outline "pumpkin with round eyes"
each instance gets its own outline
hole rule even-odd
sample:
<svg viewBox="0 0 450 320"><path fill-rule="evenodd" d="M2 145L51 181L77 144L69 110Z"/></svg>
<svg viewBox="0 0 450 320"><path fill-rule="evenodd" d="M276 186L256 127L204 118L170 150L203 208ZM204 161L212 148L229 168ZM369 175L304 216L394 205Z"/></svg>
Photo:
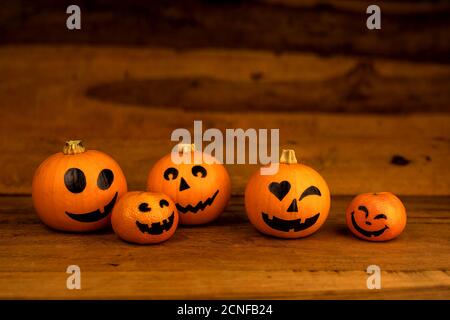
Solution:
<svg viewBox="0 0 450 320"><path fill-rule="evenodd" d="M327 218L330 206L330 192L324 179L313 169L305 165L297 163L294 150L283 150L277 173L273 175L261 175L259 170L250 178L245 191L245 206L249 220L259 231L265 234L282 238L298 238L310 235L319 229Z"/></svg>
<svg viewBox="0 0 450 320"><path fill-rule="evenodd" d="M85 150L80 140L66 142L63 152L55 154L46 159L38 168L34 174L32 186L32 197L35 210L42 221L47 225L52 228L64 231L85 232L101 229L110 225L110 214L118 198L127 191L127 185L125 177L117 162L104 153L94 150Z"/></svg>
<svg viewBox="0 0 450 320"><path fill-rule="evenodd" d="M356 196L351 202L346 211L346 219L347 225L354 235L362 239L372 241L385 241L393 239L400 235L405 228L407 219L405 207L399 198L389 192L381 192L377 193L367 193Z"/></svg>
<svg viewBox="0 0 450 320"><path fill-rule="evenodd" d="M176 230L178 225L179 217L174 202L166 195L160 193L140 192L128 192L118 202L113 211L111 220L113 229L120 238L128 242L143 244L156 244L167 240L172 237Z"/></svg>
<svg viewBox="0 0 450 320"><path fill-rule="evenodd" d="M173 154L171 153L160 159L151 169L148 176L147 187L149 191L160 192L169 195L174 201L180 216L180 223L187 225L196 225L209 223L214 220L222 213L228 202L231 192L231 187L230 178L225 167L212 156L208 154L195 151L195 145L178 144L178 150L179 154L186 158L183 162L175 163L172 158ZM195 161L199 158L202 161Z"/></svg>

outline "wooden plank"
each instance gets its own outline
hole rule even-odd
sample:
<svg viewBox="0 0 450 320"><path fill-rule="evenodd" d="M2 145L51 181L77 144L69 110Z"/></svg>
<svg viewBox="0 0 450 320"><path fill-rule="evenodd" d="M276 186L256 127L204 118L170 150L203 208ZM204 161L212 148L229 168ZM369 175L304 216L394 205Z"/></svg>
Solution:
<svg viewBox="0 0 450 320"><path fill-rule="evenodd" d="M383 63L379 63L381 70L377 70L373 62L354 61L354 66L343 74L321 80L261 81L266 76L262 71L254 72L249 76L253 81L231 81L195 76L178 78L138 79L122 79L118 81L99 84L90 88L87 92L87 97L119 103L151 107L158 106L188 110L208 111L212 110L235 111L264 111L273 112L286 111L290 112L305 111L381 113L437 112L449 112L450 88L450 67L443 67L444 76L428 77L410 75L405 77L395 71L388 75L382 75ZM331 64L331 61L326 61L323 65ZM416 70L416 65L410 67Z"/></svg>
<svg viewBox="0 0 450 320"><path fill-rule="evenodd" d="M46 157L60 150L65 139L84 138L87 147L104 151L116 158L126 173L130 189L137 190L145 188L146 175L153 162L170 151L170 133L177 128L193 129L193 120L203 120L203 128L280 128L280 146L295 148L300 159L320 171L328 182L334 195L353 194L370 191L390 191L403 195L450 195L450 173L447 169L450 135L448 124L450 120L450 114L428 114L420 113L393 115L281 112L268 115L262 111L238 111L190 109L183 107L183 100L170 108L159 105L144 108L123 103L94 99L87 95L88 89L107 83L119 83L124 79L159 79L191 77L205 77L222 81L248 84L254 82L251 76L256 71L264 73L263 82L289 83L297 81L311 82L326 81L346 74L359 64L352 58L321 58L309 55L278 56L265 52L216 50L204 50L181 52L164 49L149 50L117 48L61 47L5 47L0 49L0 73L4 76L0 80L0 108L4 111L0 120L0 165L4 171L0 184L0 194L29 194L33 172ZM386 77L408 79L411 84L418 79L448 79L449 69L438 65L407 63L377 60L374 64L376 72ZM228 165L233 185L233 193L241 194L250 175L257 167L250 165ZM217 93L216 102L222 97L226 106L234 105L233 96ZM447 99L445 94L432 101L437 104ZM403 162L392 161L397 154L407 160ZM141 95L146 86L138 88Z"/></svg>
<svg viewBox="0 0 450 320"><path fill-rule="evenodd" d="M381 290L368 290L366 286L367 273L360 271L328 272L281 272L277 271L265 272L252 271L248 272L215 270L211 271L181 271L165 273L152 271L134 272L93 272L87 271L82 273L82 290L67 290L65 284L68 275L62 270L58 272L46 272L38 273L32 272L0 273L0 282L3 286L13 290L1 292L1 299L146 299L448 299L450 295L450 279L448 273L440 271L412 273L400 272L382 272L383 286ZM41 281L47 282L44 288L35 285Z"/></svg>
<svg viewBox="0 0 450 320"><path fill-rule="evenodd" d="M262 2L290 7L310 8L315 9L322 7L355 12L364 12L367 7L374 3L369 0L260 0ZM376 4L381 8L384 13L404 15L426 13L435 13L449 9L449 5L445 2L423 1L418 2L416 1L381 1Z"/></svg>
<svg viewBox="0 0 450 320"><path fill-rule="evenodd" d="M157 49L149 50L123 49L94 49L87 47L68 47L58 48L58 55L64 55L65 59L54 57L60 62L48 65L47 56L55 55L53 49L38 47L34 50L21 52L21 48L7 47L1 51L5 60L4 67L5 76L24 77L23 72L35 71L41 81L36 85L43 86L42 80L50 81L58 79L66 83L83 81L87 97L116 103L203 111L315 111L404 113L409 112L450 111L447 101L450 97L447 89L450 83L450 66L426 63L408 63L377 59L360 59L345 57L323 58L308 54L275 55L268 52L215 50L198 50L180 53L171 50ZM7 88L13 90L11 79L8 77ZM49 76L47 68L53 69ZM86 65L97 70L86 69Z"/></svg>
<svg viewBox="0 0 450 320"><path fill-rule="evenodd" d="M65 9L51 1L41 1L24 5L19 2L8 2L2 5L1 22L1 43L75 43L79 44L167 46L180 49L207 47L264 49L277 52L310 51L324 55L337 54L348 54L375 57L393 57L401 59L449 62L450 52L448 37L450 5L446 2L426 1L380 1L376 3L382 8L382 30L374 32L366 28L366 9L371 1L295 1L289 0L228 3L208 1L180 1L170 2L134 0L126 3L94 1L81 5L83 16L83 28L81 32L67 32L65 25Z"/></svg>
<svg viewBox="0 0 450 320"><path fill-rule="evenodd" d="M274 239L261 235L249 224L244 212L242 197L234 197L226 212L212 225L201 227L181 227L172 239L161 245L148 247L132 245L122 242L110 231L81 235L55 232L43 226L34 213L30 197L0 197L0 298L248 298L355 298L359 299L404 298L414 299L425 298L450 299L450 197L403 197L408 213L408 224L404 234L396 240L385 243L369 243L353 237L345 227L344 211L350 197L333 197L330 216L323 228L311 237L290 241ZM65 286L67 275L64 270L71 264L78 264L82 271L82 290L67 290ZM382 271L382 290L368 290L366 286L366 267L372 264L379 265Z"/></svg>

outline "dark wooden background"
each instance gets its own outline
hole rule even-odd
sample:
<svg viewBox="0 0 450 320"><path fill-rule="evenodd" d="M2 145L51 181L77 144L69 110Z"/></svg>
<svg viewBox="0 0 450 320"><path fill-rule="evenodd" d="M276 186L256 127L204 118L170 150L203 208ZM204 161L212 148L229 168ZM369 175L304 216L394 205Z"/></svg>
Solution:
<svg viewBox="0 0 450 320"><path fill-rule="evenodd" d="M450 22L448 1L379 1L382 11L382 30L370 31L365 27L367 1L308 0L254 1L104 1L77 1L82 11L82 31L68 31L65 27L67 1L3 1L0 10L0 160L0 297L8 298L450 298L450 174L449 167L450 143ZM109 230L90 235L60 234L41 225L33 210L30 197L32 173L47 156L60 150L66 139L84 138L87 147L110 153L123 167L131 190L143 190L150 165L171 149L170 134L175 128L193 128L193 120L203 120L204 128L280 128L280 146L296 149L299 159L320 171L329 184L333 197L329 220L316 234L306 239L285 241L263 237L248 224L243 205L243 192L247 179L258 166L228 165L234 189L231 203L220 219L209 226L179 229L174 238L161 246L141 247L123 243ZM409 221L404 235L392 242L377 244L363 242L351 236L345 227L344 210L353 195L370 191L392 191L401 197L407 208ZM66 266L77 263L82 269L82 291L65 289ZM372 263L382 268L382 290L367 290L365 269Z"/></svg>

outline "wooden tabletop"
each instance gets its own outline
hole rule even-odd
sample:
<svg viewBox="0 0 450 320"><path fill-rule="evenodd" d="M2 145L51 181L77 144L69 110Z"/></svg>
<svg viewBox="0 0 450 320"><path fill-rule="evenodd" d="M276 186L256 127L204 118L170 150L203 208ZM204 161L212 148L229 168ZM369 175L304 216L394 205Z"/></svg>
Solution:
<svg viewBox="0 0 450 320"><path fill-rule="evenodd" d="M108 231L85 235L58 233L43 226L33 211L30 197L0 197L1 219L0 298L96 298L207 299L211 298L302 299L334 299L338 298L367 299L393 298L398 299L437 298L447 300L450 296L449 243L450 226L448 217L450 199L442 197L403 197L408 213L408 224L405 232L399 239L385 243L372 243L359 240L350 234L346 227L343 212L351 198L339 196L333 198L331 214L325 225L313 236L298 240L282 240L263 236L250 225L243 210L243 196L234 196L227 210L219 220L208 226L179 228L173 238L161 245L151 246L132 245L119 240L112 231ZM66 268L70 265L78 265L81 270L81 290L68 290ZM381 267L381 289L368 290L366 283L368 276L366 269L370 264Z"/></svg>
<svg viewBox="0 0 450 320"><path fill-rule="evenodd" d="M77 46L30 46L13 45L0 47L0 133L0 169L0 298L367 298L450 298L450 173L448 169L450 136L448 112L450 67L429 62L402 62L386 59L347 57L325 57L307 53L276 54L262 50L195 49L181 51L164 48L136 48ZM170 133L177 128L193 129L193 120L203 120L204 128L280 128L280 144L295 149L300 160L318 170L329 184L332 194L331 213L324 226L315 234L305 239L281 240L263 236L248 223L243 204L243 191L250 174L258 167L253 165L227 165L232 179L232 200L222 216L213 224L199 227L180 227L172 239L158 246L137 246L120 241L111 230L84 235L55 232L39 222L31 203L31 181L34 170L49 155L60 151L64 140L82 138L88 148L101 150L113 156L123 168L130 190L144 190L148 170L154 162L171 150ZM397 239L384 243L372 243L356 239L345 229L344 212L353 195L370 191L390 191L399 195L407 208L408 222L405 232ZM81 290L68 290L66 268L73 264L81 267ZM368 265L378 265L381 269L381 290L369 290L366 285ZM433 105L434 113L423 112L419 103ZM390 104L394 112L373 113L386 110Z"/></svg>

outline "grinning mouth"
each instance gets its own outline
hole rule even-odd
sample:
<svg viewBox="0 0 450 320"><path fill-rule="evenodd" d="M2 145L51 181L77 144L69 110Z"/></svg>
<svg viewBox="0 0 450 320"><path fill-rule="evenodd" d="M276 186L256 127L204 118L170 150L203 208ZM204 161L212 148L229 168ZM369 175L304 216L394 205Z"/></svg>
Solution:
<svg viewBox="0 0 450 320"><path fill-rule="evenodd" d="M288 232L292 230L296 232L299 231L304 230L314 225L320 216L320 212L309 218L307 218L302 224L301 219L289 220L285 220L274 216L271 220L268 214L263 212L262 217L264 221L267 225L273 229L281 231Z"/></svg>
<svg viewBox="0 0 450 320"><path fill-rule="evenodd" d="M137 221L136 220L136 224L139 230L143 233L147 233L151 235L159 235L163 233L165 231L169 231L171 228L173 224L174 220L174 212L172 212L171 216L163 221L161 222L152 223L151 225L141 223Z"/></svg>
<svg viewBox="0 0 450 320"><path fill-rule="evenodd" d="M89 223L91 222L95 222L105 218L110 214L114 206L118 196L118 192L116 192L112 200L104 207L104 211L103 213L98 209L94 211L82 214L76 214L65 211L66 215L70 217L70 218L79 222Z"/></svg>
<svg viewBox="0 0 450 320"><path fill-rule="evenodd" d="M389 229L389 227L385 225L382 229L375 231L368 231L360 227L357 223L354 216L354 212L353 211L351 215L352 219L352 224L353 226L358 232L367 237L375 237L379 236L384 233L385 230Z"/></svg>
<svg viewBox="0 0 450 320"><path fill-rule="evenodd" d="M176 206L179 212L184 213L184 214L189 212L196 213L200 210L204 210L206 207L211 205L219 192L219 190L218 190L213 194L214 195L203 202L201 200L194 208L192 205L188 205L184 207L177 203L176 202Z"/></svg>

